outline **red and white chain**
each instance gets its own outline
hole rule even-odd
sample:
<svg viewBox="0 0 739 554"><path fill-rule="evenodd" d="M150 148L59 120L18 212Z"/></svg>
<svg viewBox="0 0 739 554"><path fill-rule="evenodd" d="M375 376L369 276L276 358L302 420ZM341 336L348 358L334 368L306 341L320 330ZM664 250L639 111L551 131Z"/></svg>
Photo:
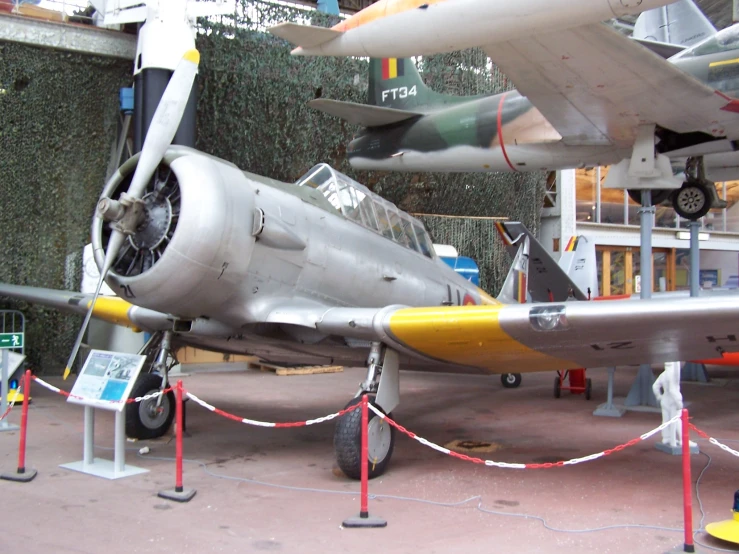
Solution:
<svg viewBox="0 0 739 554"><path fill-rule="evenodd" d="M725 445L698 428L690 422L690 428L696 432L700 437L707 439L710 443L731 454L739 458L739 452L736 451Z"/></svg>
<svg viewBox="0 0 739 554"><path fill-rule="evenodd" d="M234 415L219 409L211 405L189 392L185 392L186 396L201 406L215 413L231 420L250 425L262 427L277 428L299 427L322 423L343 415L359 408L362 404L357 404L341 411L318 418L299 422L288 422L282 423L266 422L244 418Z"/></svg>
<svg viewBox="0 0 739 554"><path fill-rule="evenodd" d="M491 467L496 467L510 469L540 469L573 465L597 459L622 450L639 442L644 441L673 423L680 421L680 413L654 429L640 436L625 443L604 451L579 458L549 463L528 464L499 462L468 456L438 445L409 431L391 419L371 404L368 404L369 409L399 431L403 433L424 445L447 455L466 461Z"/></svg>
<svg viewBox="0 0 739 554"><path fill-rule="evenodd" d="M0 417L0 421L4 420L9 414L13 408L16 401L21 392L22 388L22 381L19 381L11 402L8 406L4 413ZM8 391L8 395L10 395L10 391Z"/></svg>

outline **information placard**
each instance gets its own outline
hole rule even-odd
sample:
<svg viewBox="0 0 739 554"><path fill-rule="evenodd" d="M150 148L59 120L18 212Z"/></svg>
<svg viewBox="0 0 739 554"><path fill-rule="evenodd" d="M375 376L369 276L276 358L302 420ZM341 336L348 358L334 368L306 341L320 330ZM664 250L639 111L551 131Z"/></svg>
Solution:
<svg viewBox="0 0 739 554"><path fill-rule="evenodd" d="M91 350L89 355L71 391L68 402L117 411L122 411L135 382L144 364L146 357L141 355L98 350Z"/></svg>

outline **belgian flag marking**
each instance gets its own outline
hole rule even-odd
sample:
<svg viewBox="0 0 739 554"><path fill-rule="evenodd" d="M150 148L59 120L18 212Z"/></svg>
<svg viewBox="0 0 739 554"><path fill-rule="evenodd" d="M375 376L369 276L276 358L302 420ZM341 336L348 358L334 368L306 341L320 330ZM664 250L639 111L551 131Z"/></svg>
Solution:
<svg viewBox="0 0 739 554"><path fill-rule="evenodd" d="M382 61L382 80L386 80L404 76L404 59L392 58L384 58Z"/></svg>

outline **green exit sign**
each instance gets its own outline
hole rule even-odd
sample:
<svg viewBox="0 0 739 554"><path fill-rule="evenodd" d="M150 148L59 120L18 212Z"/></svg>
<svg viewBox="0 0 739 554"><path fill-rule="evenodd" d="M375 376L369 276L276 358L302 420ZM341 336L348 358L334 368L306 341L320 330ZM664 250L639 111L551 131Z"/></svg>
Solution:
<svg viewBox="0 0 739 554"><path fill-rule="evenodd" d="M23 347L24 339L24 333L0 333L0 349L17 348Z"/></svg>

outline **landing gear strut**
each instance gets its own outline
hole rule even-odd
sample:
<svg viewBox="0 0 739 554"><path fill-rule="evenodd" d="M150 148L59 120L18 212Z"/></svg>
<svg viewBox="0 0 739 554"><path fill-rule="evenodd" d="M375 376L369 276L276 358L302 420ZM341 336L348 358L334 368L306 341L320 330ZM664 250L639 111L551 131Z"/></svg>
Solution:
<svg viewBox="0 0 739 554"><path fill-rule="evenodd" d="M379 343L373 343L368 359L367 375L356 396L345 407L351 407L361 402L362 395L368 394L370 403L391 418L390 411L399 403L398 380L398 354ZM358 408L338 419L334 436L334 444L336 459L340 469L351 479L361 479L361 409ZM370 479L383 474L390 460L394 446L395 436L395 429L370 410L368 416L368 475Z"/></svg>
<svg viewBox="0 0 739 554"><path fill-rule="evenodd" d="M703 156L688 158L685 171L686 179L681 188L673 192L671 197L674 209L680 217L693 221L699 219L707 214L711 208L719 208L726 207L726 202L719 199L714 183L706 179L703 160Z"/></svg>
<svg viewBox="0 0 739 554"><path fill-rule="evenodd" d="M164 435L170 427L175 414L175 395L170 391L155 398L127 405L125 410L125 425L126 435L130 438L143 440L157 438ZM144 396L168 388L168 372L177 362L171 348L172 330L154 334L141 351L147 358L148 373L140 374L134 386L130 398Z"/></svg>

